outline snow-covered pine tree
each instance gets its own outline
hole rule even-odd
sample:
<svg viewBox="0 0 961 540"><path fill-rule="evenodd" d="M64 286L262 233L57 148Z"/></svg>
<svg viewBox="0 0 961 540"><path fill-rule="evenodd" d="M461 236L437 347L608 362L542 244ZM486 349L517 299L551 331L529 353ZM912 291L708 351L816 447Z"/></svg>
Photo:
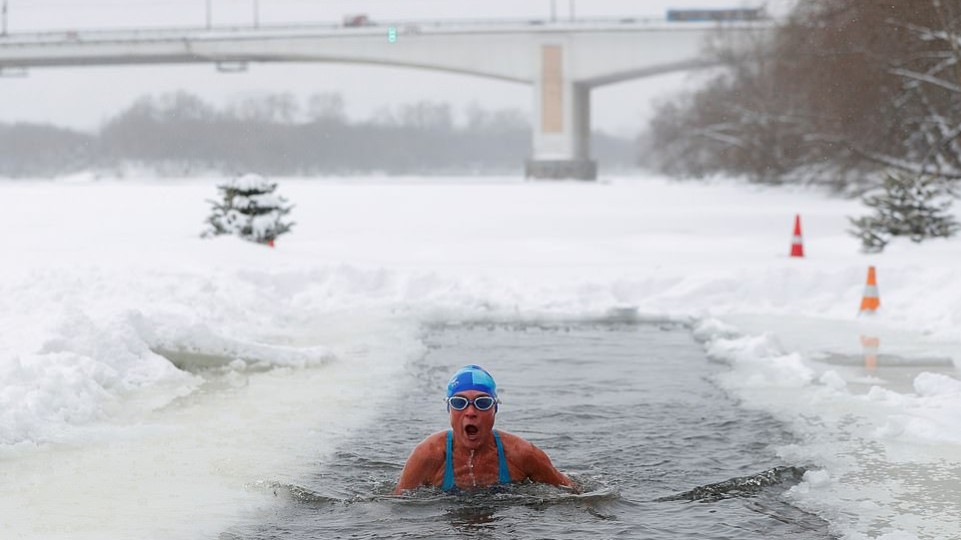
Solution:
<svg viewBox="0 0 961 540"><path fill-rule="evenodd" d="M874 210L874 214L849 220L855 228L849 232L861 240L863 252L880 253L893 237L906 236L916 243L928 238L953 236L959 229L959 225L949 211L954 193L944 180L935 176L888 171L880 191L863 197L862 202Z"/></svg>
<svg viewBox="0 0 961 540"><path fill-rule="evenodd" d="M274 193L278 185L256 174L247 174L217 186L222 196L220 201L209 200L213 207L212 213L206 220L210 227L201 235L207 237L225 234L233 234L249 241L270 245L278 236L289 231L294 223L281 221L292 209L285 198Z"/></svg>

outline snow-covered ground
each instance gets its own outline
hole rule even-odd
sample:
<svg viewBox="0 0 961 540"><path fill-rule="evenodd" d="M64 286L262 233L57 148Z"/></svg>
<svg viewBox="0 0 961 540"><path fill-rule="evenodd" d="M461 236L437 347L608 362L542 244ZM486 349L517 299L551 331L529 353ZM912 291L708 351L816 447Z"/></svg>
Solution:
<svg viewBox="0 0 961 540"><path fill-rule="evenodd" d="M861 255L846 218L863 212L856 202L801 188L763 188L730 181L671 183L659 178L614 178L596 183L539 183L513 179L397 178L279 180L278 192L296 205L290 216L297 224L273 249L227 237L200 239L216 180L95 180L82 176L68 179L0 182L0 230L5 231L0 281L0 534L5 538L206 538L266 502L245 484L253 478L282 481L332 450L347 432L373 415L406 360L420 354L418 324L439 319L634 316L688 320L709 356L732 367L719 382L748 405L772 412L798 434L797 444L777 449L786 463L815 466L788 495L800 506L822 515L846 538L956 538L961 536L961 279L961 240L893 243L883 255ZM868 266L876 265L883 308L874 317L857 317ZM794 215L801 214L806 258L788 258ZM881 339L877 364L864 360L861 336ZM205 362L218 366L202 373L177 369L167 358L182 364Z"/></svg>

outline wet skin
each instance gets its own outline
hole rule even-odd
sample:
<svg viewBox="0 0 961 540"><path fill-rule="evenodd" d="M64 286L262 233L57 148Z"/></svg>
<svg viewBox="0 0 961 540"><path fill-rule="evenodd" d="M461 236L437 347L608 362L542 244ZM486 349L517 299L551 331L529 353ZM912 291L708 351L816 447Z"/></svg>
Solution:
<svg viewBox="0 0 961 540"><path fill-rule="evenodd" d="M456 484L460 489L468 490L492 486L498 483L498 460L493 430L497 407L481 412L471 403L463 410L450 409L450 424L453 431L453 464ZM546 454L531 443L518 436L499 431L506 456L511 480L515 482L527 480L565 487L573 487L571 480L555 468ZM441 486L443 482L446 453L446 430L430 435L414 449L406 464L394 493L400 494L408 490L423 486ZM455 394L472 400L488 394L473 389Z"/></svg>

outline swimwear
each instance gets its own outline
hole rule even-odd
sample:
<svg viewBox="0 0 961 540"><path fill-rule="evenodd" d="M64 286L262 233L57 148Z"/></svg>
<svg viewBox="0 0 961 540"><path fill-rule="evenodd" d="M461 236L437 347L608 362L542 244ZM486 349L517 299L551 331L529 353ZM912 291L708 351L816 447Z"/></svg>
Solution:
<svg viewBox="0 0 961 540"><path fill-rule="evenodd" d="M445 470L442 488L443 491L453 491L457 489L454 479L455 475L453 465L453 430L447 432L446 445L446 457ZM505 454L501 440L497 431L493 431L498 456L499 478L499 483L504 485L512 483Z"/></svg>

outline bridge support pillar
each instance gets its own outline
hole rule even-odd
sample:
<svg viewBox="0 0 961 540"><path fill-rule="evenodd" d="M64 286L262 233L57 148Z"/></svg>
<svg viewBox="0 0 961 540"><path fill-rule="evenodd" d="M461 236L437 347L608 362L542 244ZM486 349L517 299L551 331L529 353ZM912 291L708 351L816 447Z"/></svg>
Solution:
<svg viewBox="0 0 961 540"><path fill-rule="evenodd" d="M596 162L590 159L590 88L573 81L567 73L566 64L565 46L561 44L542 44L540 50L540 73L534 88L533 156L526 163L525 176L529 178L595 180L597 172Z"/></svg>

